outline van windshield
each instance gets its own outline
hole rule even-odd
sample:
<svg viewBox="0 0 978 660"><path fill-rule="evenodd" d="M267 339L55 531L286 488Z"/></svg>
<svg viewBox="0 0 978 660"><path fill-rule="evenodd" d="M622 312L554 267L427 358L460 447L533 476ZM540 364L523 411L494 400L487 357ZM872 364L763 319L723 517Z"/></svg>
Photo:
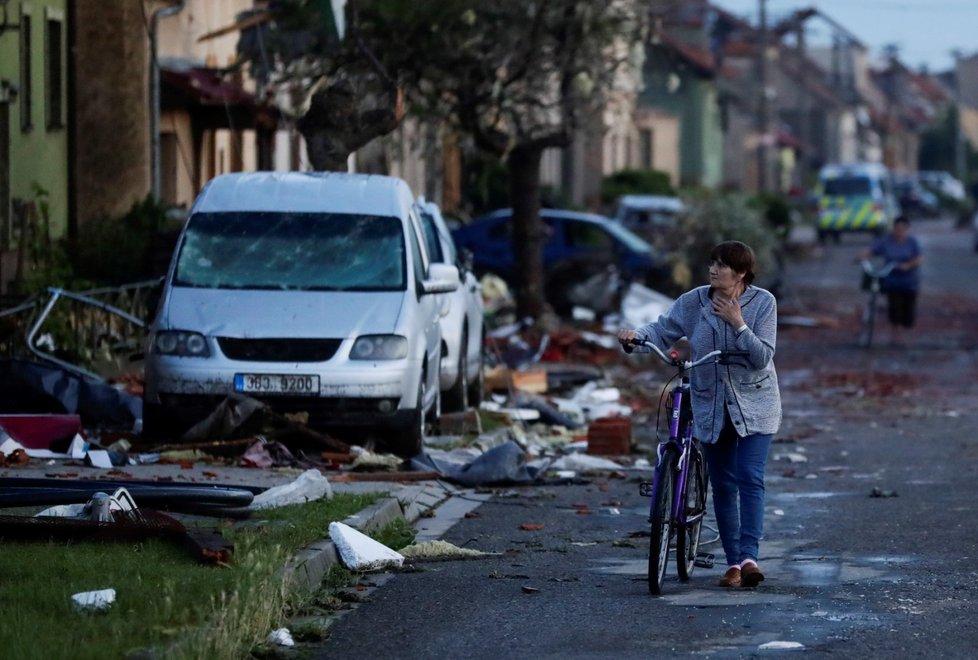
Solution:
<svg viewBox="0 0 978 660"><path fill-rule="evenodd" d="M824 180L824 194L831 196L868 196L872 194L872 189L870 179L866 177L839 177L830 179Z"/></svg>
<svg viewBox="0 0 978 660"><path fill-rule="evenodd" d="M293 290L382 291L405 290L406 284L405 246L401 222L398 218L356 214L275 212L238 212L196 213L189 218L177 260L173 284L179 286L232 289L274 289Z"/></svg>

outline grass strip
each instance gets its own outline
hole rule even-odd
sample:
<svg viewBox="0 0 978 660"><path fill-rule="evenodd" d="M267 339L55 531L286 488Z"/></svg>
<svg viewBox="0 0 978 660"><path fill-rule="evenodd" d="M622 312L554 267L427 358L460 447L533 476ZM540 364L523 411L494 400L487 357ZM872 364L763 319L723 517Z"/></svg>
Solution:
<svg viewBox="0 0 978 660"><path fill-rule="evenodd" d="M225 568L197 564L182 546L162 540L122 543L21 543L0 540L4 569L0 582L0 646L4 659L60 658L87 659L124 658L136 653L142 657L240 659L303 598L282 576L281 569L289 555L315 541L328 537L328 523L342 520L378 500L379 494L338 494L331 499L256 512L252 520L222 527L223 534L235 544L234 562ZM116 603L105 613L92 614L73 611L71 594L107 588L116 589Z"/></svg>

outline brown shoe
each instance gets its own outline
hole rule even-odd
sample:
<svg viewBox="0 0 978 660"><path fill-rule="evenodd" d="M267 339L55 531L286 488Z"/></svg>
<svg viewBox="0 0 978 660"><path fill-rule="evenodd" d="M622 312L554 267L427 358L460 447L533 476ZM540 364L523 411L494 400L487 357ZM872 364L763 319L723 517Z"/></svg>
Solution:
<svg viewBox="0 0 978 660"><path fill-rule="evenodd" d="M764 575L756 564L746 564L741 569L741 578L740 583L742 587L749 588L755 587L764 580Z"/></svg>
<svg viewBox="0 0 978 660"><path fill-rule="evenodd" d="M722 578L718 582L719 587L732 588L740 587L742 583L741 576L741 569L735 567L731 567L726 572Z"/></svg>

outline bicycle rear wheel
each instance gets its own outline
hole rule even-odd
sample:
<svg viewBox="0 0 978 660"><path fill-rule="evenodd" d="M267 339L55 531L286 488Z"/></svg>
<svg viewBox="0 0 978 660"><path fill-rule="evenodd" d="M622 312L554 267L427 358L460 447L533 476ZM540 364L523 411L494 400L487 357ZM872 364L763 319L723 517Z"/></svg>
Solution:
<svg viewBox="0 0 978 660"><path fill-rule="evenodd" d="M669 549L672 533L672 507L676 469L677 455L673 448L669 447L663 452L662 459L656 467L656 482L658 487L652 495L651 514L650 518L651 526L649 557L648 583L650 593L657 595L661 594L667 563Z"/></svg>
<svg viewBox="0 0 978 660"><path fill-rule="evenodd" d="M697 556L706 504L707 490L707 477L704 456L696 440L690 451L689 462L682 500L684 505L686 518L697 518L693 522L677 528L677 538L676 557L678 573L681 580L688 580L692 574Z"/></svg>

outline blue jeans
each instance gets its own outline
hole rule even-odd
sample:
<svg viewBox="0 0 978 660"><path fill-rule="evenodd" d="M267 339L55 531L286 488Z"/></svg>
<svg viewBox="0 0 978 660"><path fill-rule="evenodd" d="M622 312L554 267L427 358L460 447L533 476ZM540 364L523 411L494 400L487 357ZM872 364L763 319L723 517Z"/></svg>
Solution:
<svg viewBox="0 0 978 660"><path fill-rule="evenodd" d="M719 533L728 566L736 565L748 559L757 561L760 541L763 531L765 483L764 478L766 461L773 436L760 434L738 437L731 426L726 426L716 443L703 444L707 460L710 481L713 491L713 505Z"/></svg>

